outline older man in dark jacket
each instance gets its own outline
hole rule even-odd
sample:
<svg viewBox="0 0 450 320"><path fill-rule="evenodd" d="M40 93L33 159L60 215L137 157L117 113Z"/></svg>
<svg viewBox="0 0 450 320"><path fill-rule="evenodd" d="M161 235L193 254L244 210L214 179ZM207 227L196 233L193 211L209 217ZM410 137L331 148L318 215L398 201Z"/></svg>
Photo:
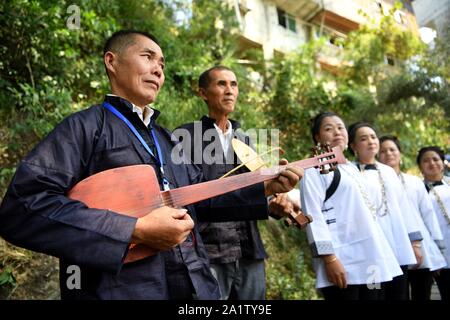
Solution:
<svg viewBox="0 0 450 320"><path fill-rule="evenodd" d="M108 169L138 164L149 164L155 169L161 189L174 188L198 182L204 178L194 166L176 165L170 156L175 143L171 141L170 133L155 122L160 112L147 106L155 99L164 82L164 56L155 38L148 33L136 31L121 31L116 33L107 41L104 51L104 62L111 85L111 95L107 95L103 103L72 115L59 124L46 138L33 149L19 165L0 208L0 235L14 244L60 258L61 297L70 299L216 299L219 295L217 284L210 272L207 255L195 224L195 208L189 205L186 209L176 209L164 206L155 210L139 219L108 210L88 208L84 203L68 198L67 193L76 183L89 176ZM146 245L157 250L159 254L131 263L124 263L131 242ZM284 172L280 178L272 183L275 187L288 188L293 186L301 173L292 169ZM69 286L72 266L76 266L80 269L81 286Z"/></svg>
<svg viewBox="0 0 450 320"><path fill-rule="evenodd" d="M257 226L257 220L267 219L269 215L268 204L266 197L271 193L267 191L266 184L262 183L252 187L235 191L233 199L224 197L214 198L210 202L198 204L197 215L200 222L199 227L202 238L210 259L212 271L218 280L221 293L221 299L258 300L265 299L265 292L266 288L264 260L267 256ZM206 180L214 180L233 170L233 174L248 172L247 167L241 167L236 171L239 162L230 142L235 138L250 146L250 138L243 133L238 122L228 118L234 109L238 96L238 82L236 76L232 70L224 66L215 66L203 72L199 79L199 92L208 107L208 116L204 116L198 121L185 124L173 133L185 136L184 129L188 132L191 139L182 142L187 158L199 165Z"/></svg>

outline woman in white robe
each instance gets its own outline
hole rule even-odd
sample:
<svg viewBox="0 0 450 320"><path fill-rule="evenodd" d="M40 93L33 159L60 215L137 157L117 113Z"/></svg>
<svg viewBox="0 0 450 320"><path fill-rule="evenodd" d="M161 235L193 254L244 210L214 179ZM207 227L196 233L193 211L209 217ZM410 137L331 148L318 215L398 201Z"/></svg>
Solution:
<svg viewBox="0 0 450 320"><path fill-rule="evenodd" d="M382 283L389 281L402 273L394 255L380 227L375 221L368 198L367 192L358 172L348 161L346 164L339 164L336 171L323 175L320 174L318 169L313 168L306 170L301 182L301 201L302 209L313 217L313 222L307 226L307 236L314 258L314 266L317 278L316 287L320 288L326 300L340 300L344 299L353 300L375 300L379 299ZM314 120L312 131L313 140L322 144L326 143L332 146L339 146L342 150L346 149L348 140L346 127L340 117L333 113L328 112L317 115ZM327 199L327 191L334 182L339 170L340 178L333 194Z"/></svg>
<svg viewBox="0 0 450 320"><path fill-rule="evenodd" d="M423 238L421 251L422 250L423 259L421 265L410 266L408 270L408 279L411 289L411 300L430 300L433 281L433 271L439 270L447 265L445 260L438 246L442 244L443 238L436 215L426 189L423 183L418 177L401 172L400 168L401 164L401 147L398 139L394 136L384 136L380 138L380 147L379 158L381 162L393 168L397 174L402 184L402 186L411 203L419 222L420 228Z"/></svg>
<svg viewBox="0 0 450 320"><path fill-rule="evenodd" d="M423 147L418 153L417 162L424 179L425 185L429 191L429 195L433 204L444 240L443 248L442 252L448 264L434 276L437 282L442 300L450 301L450 215L450 188L448 180L443 176L444 168L444 153L438 146Z"/></svg>
<svg viewBox="0 0 450 320"><path fill-rule="evenodd" d="M370 196L377 209L377 221L380 225L403 271L403 275L396 277L384 287L385 300L407 300L409 296L407 277L407 270L409 265L414 265L422 262L421 245L422 236L417 219L407 197L403 191L401 184L394 170L390 167L376 161L376 156L379 150L379 141L376 132L370 124L362 122L356 122L349 127L349 145L356 158L355 165L360 171L370 191Z"/></svg>

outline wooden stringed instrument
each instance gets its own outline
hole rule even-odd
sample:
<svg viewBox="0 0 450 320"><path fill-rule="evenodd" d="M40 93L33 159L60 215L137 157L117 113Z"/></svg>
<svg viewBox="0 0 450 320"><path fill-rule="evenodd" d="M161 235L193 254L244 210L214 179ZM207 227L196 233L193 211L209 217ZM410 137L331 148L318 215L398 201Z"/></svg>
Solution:
<svg viewBox="0 0 450 320"><path fill-rule="evenodd" d="M182 187L165 191L160 191L158 180L153 167L149 165L132 165L103 171L93 175L79 182L69 191L67 196L72 199L81 201L90 208L105 209L129 216L139 218L145 216L158 207L167 206L179 208L229 192L265 181L276 178L286 166L281 166L249 172L224 178ZM300 167L304 169L314 167L320 168L322 173L335 168L336 164L346 162L341 149L336 147L331 149L327 146L325 151L315 151L315 157L290 163L289 166ZM131 246L125 260L126 264L156 254L158 251L142 244ZM292 213L289 217L291 224L301 224L302 227L311 221L308 217L298 214Z"/></svg>

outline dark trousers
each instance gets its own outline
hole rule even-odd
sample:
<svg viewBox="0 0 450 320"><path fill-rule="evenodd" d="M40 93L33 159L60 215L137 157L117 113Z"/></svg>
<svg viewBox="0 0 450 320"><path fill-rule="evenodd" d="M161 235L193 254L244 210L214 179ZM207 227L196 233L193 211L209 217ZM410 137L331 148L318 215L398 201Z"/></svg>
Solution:
<svg viewBox="0 0 450 320"><path fill-rule="evenodd" d="M433 282L433 278L431 270L427 268L425 269L418 269L408 270L408 281L410 285L410 300L417 300L421 301L430 300L431 294L431 290Z"/></svg>
<svg viewBox="0 0 450 320"><path fill-rule="evenodd" d="M382 285L379 286L379 288L370 288L366 285L348 285L346 289L341 289L336 286L332 286L321 288L321 291L323 295L325 300L333 301L346 300L380 300L380 297Z"/></svg>
<svg viewBox="0 0 450 320"><path fill-rule="evenodd" d="M407 266L401 266L402 272L403 270L403 275L398 276L393 278L393 281L385 282L382 287L382 294L383 300L409 300L409 290L407 274L407 270L408 270Z"/></svg>
<svg viewBox="0 0 450 320"><path fill-rule="evenodd" d="M233 262L220 264L210 263L211 271L216 279L218 281L221 295L221 300L265 300L266 291L265 270L265 262L262 258L258 260L241 258Z"/></svg>
<svg viewBox="0 0 450 320"><path fill-rule="evenodd" d="M441 269L439 273L439 275L435 275L435 279L437 283L441 297L442 302L443 301L450 301L450 269Z"/></svg>

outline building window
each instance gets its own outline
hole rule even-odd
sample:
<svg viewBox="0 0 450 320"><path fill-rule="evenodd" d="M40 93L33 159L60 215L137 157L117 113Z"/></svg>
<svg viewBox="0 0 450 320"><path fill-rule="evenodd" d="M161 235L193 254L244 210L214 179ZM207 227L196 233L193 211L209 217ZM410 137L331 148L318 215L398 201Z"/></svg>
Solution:
<svg viewBox="0 0 450 320"><path fill-rule="evenodd" d="M385 16L389 15L389 9L386 5L385 7L383 3L381 0L377 0L375 1L376 9L379 13L384 15Z"/></svg>
<svg viewBox="0 0 450 320"><path fill-rule="evenodd" d="M405 25L407 24L407 18L405 13L401 11L397 10L394 13L394 18L397 23Z"/></svg>
<svg viewBox="0 0 450 320"><path fill-rule="evenodd" d="M278 19L279 25L283 26L283 27L292 31L294 32L298 31L296 29L296 24L295 17L285 12L284 10L277 8Z"/></svg>
<svg viewBox="0 0 450 320"><path fill-rule="evenodd" d="M395 64L395 60L394 58L390 56L386 56L385 59L386 64L390 65L391 66L395 66L396 62Z"/></svg>
<svg viewBox="0 0 450 320"><path fill-rule="evenodd" d="M381 2L382 1L376 1L376 5L380 13L383 13L383 6Z"/></svg>
<svg viewBox="0 0 450 320"><path fill-rule="evenodd" d="M329 39L329 43L336 46L338 45L338 41L337 37L333 36L332 35Z"/></svg>
<svg viewBox="0 0 450 320"><path fill-rule="evenodd" d="M247 0L239 0L238 2L239 6L239 10L241 14L242 17L246 17L244 16L250 11L249 7L248 9Z"/></svg>

